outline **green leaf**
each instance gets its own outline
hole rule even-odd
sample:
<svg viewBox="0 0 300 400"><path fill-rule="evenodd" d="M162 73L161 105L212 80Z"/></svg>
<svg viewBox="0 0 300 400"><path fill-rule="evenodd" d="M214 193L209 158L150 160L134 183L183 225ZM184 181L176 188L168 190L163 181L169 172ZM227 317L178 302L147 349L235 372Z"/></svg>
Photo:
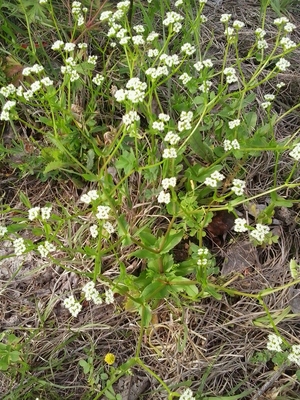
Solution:
<svg viewBox="0 0 300 400"><path fill-rule="evenodd" d="M218 293L212 286L207 285L205 288L205 291L211 295L213 297L218 300L221 300L222 298L222 294Z"/></svg>
<svg viewBox="0 0 300 400"><path fill-rule="evenodd" d="M296 280L297 279L298 279L300 271L300 265L297 264L295 260L296 259L291 259L289 265L292 278Z"/></svg>
<svg viewBox="0 0 300 400"><path fill-rule="evenodd" d="M146 302L152 299L161 299L167 296L168 292L168 286L165 282L156 281L146 286L146 287L141 294L141 298Z"/></svg>
<svg viewBox="0 0 300 400"><path fill-rule="evenodd" d="M167 253L177 245L181 240L184 234L184 232L183 230L178 232L174 231L170 231L170 232L164 242L163 248L161 250L160 254L164 254ZM162 242L164 239L165 238L161 238Z"/></svg>
<svg viewBox="0 0 300 400"><path fill-rule="evenodd" d="M125 150L123 153L115 163L116 168L119 169L123 169L126 175L128 174L135 169L137 162L136 164L136 159L134 154L132 150L130 152Z"/></svg>
<svg viewBox="0 0 300 400"><path fill-rule="evenodd" d="M15 350L16 351L12 351L9 353L9 357L12 362L16 362L20 361L20 352Z"/></svg>
<svg viewBox="0 0 300 400"><path fill-rule="evenodd" d="M26 206L24 207L31 208L31 204L29 200L24 193L25 192L20 191L19 193L20 201Z"/></svg>
<svg viewBox="0 0 300 400"><path fill-rule="evenodd" d="M153 251L153 252L146 249L139 249L130 254L130 256L134 256L141 259L149 259L158 258L158 254Z"/></svg>
<svg viewBox="0 0 300 400"><path fill-rule="evenodd" d="M152 317L152 311L149 305L144 305L141 307L139 307L139 312L141 316L141 320L143 328L144 327L148 327L151 321Z"/></svg>
<svg viewBox="0 0 300 400"><path fill-rule="evenodd" d="M58 161L53 161L47 164L43 172L46 174L52 171L56 170L60 170L62 168L67 166L67 164L61 161L57 160Z"/></svg>
<svg viewBox="0 0 300 400"><path fill-rule="evenodd" d="M99 180L98 176L93 174L82 174L81 176L87 181L91 182L95 182Z"/></svg>
<svg viewBox="0 0 300 400"><path fill-rule="evenodd" d="M86 167L89 171L90 170L93 168L95 157L95 153L93 149L89 149L87 153L87 156Z"/></svg>
<svg viewBox="0 0 300 400"><path fill-rule="evenodd" d="M157 238L152 234L150 229L149 227L145 227L139 234L139 236L143 243L148 246L154 246L157 241Z"/></svg>
<svg viewBox="0 0 300 400"><path fill-rule="evenodd" d="M90 366L91 367L89 363L84 360L80 360L79 363L79 365L83 368L84 374L88 374L90 370Z"/></svg>

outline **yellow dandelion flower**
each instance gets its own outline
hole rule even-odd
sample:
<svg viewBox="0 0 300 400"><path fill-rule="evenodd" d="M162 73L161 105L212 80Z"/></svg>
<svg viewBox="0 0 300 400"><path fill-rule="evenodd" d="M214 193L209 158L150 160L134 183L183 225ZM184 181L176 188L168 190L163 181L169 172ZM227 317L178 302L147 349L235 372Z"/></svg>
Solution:
<svg viewBox="0 0 300 400"><path fill-rule="evenodd" d="M115 355L111 353L107 353L104 358L104 361L109 365L110 365L114 364L115 360Z"/></svg>

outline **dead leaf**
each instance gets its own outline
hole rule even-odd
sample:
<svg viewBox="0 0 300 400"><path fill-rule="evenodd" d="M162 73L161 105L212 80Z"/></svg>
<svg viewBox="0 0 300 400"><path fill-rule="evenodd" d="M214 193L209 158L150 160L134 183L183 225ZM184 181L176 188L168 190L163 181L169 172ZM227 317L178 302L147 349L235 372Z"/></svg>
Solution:
<svg viewBox="0 0 300 400"><path fill-rule="evenodd" d="M257 250L253 244L249 240L245 240L234 243L230 246L226 252L226 255L221 272L222 275L228 275L232 273L244 271L248 268L254 265L260 265Z"/></svg>

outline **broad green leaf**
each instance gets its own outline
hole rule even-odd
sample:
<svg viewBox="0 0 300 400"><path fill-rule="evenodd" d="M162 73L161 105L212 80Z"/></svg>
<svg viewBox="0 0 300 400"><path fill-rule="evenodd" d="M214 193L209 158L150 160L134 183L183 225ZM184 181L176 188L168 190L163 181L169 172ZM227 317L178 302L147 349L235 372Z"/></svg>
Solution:
<svg viewBox="0 0 300 400"><path fill-rule="evenodd" d="M31 204L29 200L26 196L24 192L20 191L19 194L20 200L27 208L31 208Z"/></svg>
<svg viewBox="0 0 300 400"><path fill-rule="evenodd" d="M146 287L141 294L141 298L146 302L152 299L161 299L167 296L168 292L168 286L165 282L155 281Z"/></svg>
<svg viewBox="0 0 300 400"><path fill-rule="evenodd" d="M289 264L291 275L293 279L297 279L299 276L300 270L300 266L296 263L295 259L291 259Z"/></svg>
<svg viewBox="0 0 300 400"><path fill-rule="evenodd" d="M84 360L80 360L79 363L79 365L83 368L84 374L88 374L90 370L90 364Z"/></svg>
<svg viewBox="0 0 300 400"><path fill-rule="evenodd" d="M152 311L149 305L145 306L144 304L143 306L139 308L139 312L141 316L142 324L143 327L148 327L151 321L152 315Z"/></svg>
<svg viewBox="0 0 300 400"><path fill-rule="evenodd" d="M55 170L59 170L69 165L67 164L62 161L56 160L58 161L53 161L47 164L43 172L45 174L49 173L50 172Z"/></svg>
<svg viewBox="0 0 300 400"><path fill-rule="evenodd" d="M167 253L177 245L181 240L184 234L184 230L177 232L172 231L170 232L165 240L163 247L160 253L163 254ZM163 240L164 240L164 238L160 239Z"/></svg>
<svg viewBox="0 0 300 400"><path fill-rule="evenodd" d="M158 256L158 254L153 251L154 252L144 249L139 249L130 254L130 256L134 256L141 259L148 259L157 258Z"/></svg>
<svg viewBox="0 0 300 400"><path fill-rule="evenodd" d="M222 294L218 293L212 286L207 285L205 288L205 291L211 295L213 297L218 300L221 300L222 298Z"/></svg>
<svg viewBox="0 0 300 400"><path fill-rule="evenodd" d="M150 229L149 227L145 227L139 234L139 236L143 243L148 246L154 246L157 241L157 238L152 234Z"/></svg>

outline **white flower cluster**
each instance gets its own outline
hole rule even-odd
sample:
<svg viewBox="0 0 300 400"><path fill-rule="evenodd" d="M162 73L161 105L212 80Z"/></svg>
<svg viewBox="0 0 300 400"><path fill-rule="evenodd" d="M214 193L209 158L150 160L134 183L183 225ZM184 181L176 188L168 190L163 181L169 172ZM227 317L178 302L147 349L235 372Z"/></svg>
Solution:
<svg viewBox="0 0 300 400"><path fill-rule="evenodd" d="M281 337L275 334L270 334L269 333L268 338L267 346L266 346L268 350L278 352L282 352L282 350L281 345L283 341Z"/></svg>
<svg viewBox="0 0 300 400"><path fill-rule="evenodd" d="M118 102L122 102L126 100L128 100L133 103L135 104L143 101L145 97L146 93L145 92L147 88L147 84L145 82L141 82L139 78L135 77L136 78L132 78L127 82L126 87L126 89L120 89L116 91L115 96L115 97Z"/></svg>
<svg viewBox="0 0 300 400"><path fill-rule="evenodd" d="M80 201L86 204L90 204L93 201L99 198L99 196L96 190L90 190L88 193L84 194L80 197Z"/></svg>
<svg viewBox="0 0 300 400"><path fill-rule="evenodd" d="M115 229L113 225L108 221L107 221L103 224L103 228L109 233L107 234L111 234L115 232Z"/></svg>
<svg viewBox="0 0 300 400"><path fill-rule="evenodd" d="M31 221L37 218L38 217L40 212L41 212L41 216L42 220L47 220L50 218L52 209L52 206L41 207L37 206L38 207L34 207L28 210L28 219Z"/></svg>
<svg viewBox="0 0 300 400"><path fill-rule="evenodd" d="M154 121L152 125L152 128L161 132L164 131L165 126L165 122L166 123L170 120L170 116L166 114L162 113L160 113L158 117L159 119L158 121Z"/></svg>
<svg viewBox="0 0 300 400"><path fill-rule="evenodd" d="M225 139L223 144L224 148L225 151L229 151L233 149L236 150L240 149L240 145L237 139L235 139L231 141L227 139Z"/></svg>
<svg viewBox="0 0 300 400"><path fill-rule="evenodd" d="M268 226L260 224L257 224L255 229L250 232L250 236L257 240L258 242L262 242L265 240L265 236L269 233L270 229Z"/></svg>
<svg viewBox="0 0 300 400"><path fill-rule="evenodd" d="M98 226L94 224L92 225L91 225L89 229L90 229L90 233L93 238L96 238L98 235Z"/></svg>
<svg viewBox="0 0 300 400"><path fill-rule="evenodd" d="M204 93L208 93L210 88L211 88L212 84L213 84L212 81L208 80L204 81L203 82L199 87L199 90Z"/></svg>
<svg viewBox="0 0 300 400"><path fill-rule="evenodd" d="M278 62L276 63L276 67L280 70L278 71L285 72L288 67L290 66L290 62L287 60L283 58L280 58Z"/></svg>
<svg viewBox="0 0 300 400"><path fill-rule="evenodd" d="M166 190L170 187L175 187L176 185L176 177L172 177L170 178L164 178L162 181L162 185L164 189L165 190Z"/></svg>
<svg viewBox="0 0 300 400"><path fill-rule="evenodd" d="M8 231L7 227L5 226L0 225L0 237L5 235Z"/></svg>
<svg viewBox="0 0 300 400"><path fill-rule="evenodd" d="M289 361L290 361L296 364L300 367L300 345L294 345L293 344L292 349L291 353L288 356Z"/></svg>
<svg viewBox="0 0 300 400"><path fill-rule="evenodd" d="M40 72L44 71L44 67L37 64L35 64L31 67L25 67L22 72L23 77L24 76L28 76L33 73L39 74Z"/></svg>
<svg viewBox="0 0 300 400"><path fill-rule="evenodd" d="M37 248L42 257L46 258L49 253L50 252L54 252L56 249L56 247L51 243L47 241L45 241L45 243L38 246L38 248Z"/></svg>
<svg viewBox="0 0 300 400"><path fill-rule="evenodd" d="M159 37L159 34L157 32L153 31L147 36L146 41L148 42L152 42Z"/></svg>
<svg viewBox="0 0 300 400"><path fill-rule="evenodd" d="M181 52L188 56L189 56L195 53L196 49L195 46L194 46L189 43L186 43L181 46Z"/></svg>
<svg viewBox="0 0 300 400"><path fill-rule="evenodd" d="M300 143L298 143L289 154L289 155L297 161L299 161L300 159Z"/></svg>
<svg viewBox="0 0 300 400"><path fill-rule="evenodd" d="M244 194L244 190L246 186L245 182L243 180L237 179L233 179L232 185L233 183L233 185L231 189L237 196L240 196Z"/></svg>
<svg viewBox="0 0 300 400"><path fill-rule="evenodd" d="M204 67L208 68L212 68L213 66L212 60L211 59L207 59L205 60L196 62L194 65L194 67L199 73L202 69L203 70Z"/></svg>
<svg viewBox="0 0 300 400"><path fill-rule="evenodd" d="M283 48L285 52L286 51L296 47L297 46L296 43L289 38L288 37L284 37L280 40L280 44Z"/></svg>
<svg viewBox="0 0 300 400"><path fill-rule="evenodd" d="M103 75L99 74L96 74L94 78L93 77L92 82L96 84L98 86L100 86L104 80L105 79Z"/></svg>
<svg viewBox="0 0 300 400"><path fill-rule="evenodd" d="M23 238L18 238L13 241L13 245L16 257L21 255L26 251L26 247Z"/></svg>
<svg viewBox="0 0 300 400"><path fill-rule="evenodd" d="M183 74L179 76L179 79L184 85L188 83L192 78L189 74L185 73L183 73Z"/></svg>
<svg viewBox="0 0 300 400"><path fill-rule="evenodd" d="M238 81L238 78L237 78L235 69L231 67L226 67L223 72L226 77L226 81L228 84L233 83Z"/></svg>
<svg viewBox="0 0 300 400"><path fill-rule="evenodd" d="M200 248L199 250L198 248L198 253L199 259L197 261L197 265L202 266L206 266L208 264L209 258L209 252L207 248Z"/></svg>
<svg viewBox="0 0 300 400"><path fill-rule="evenodd" d="M166 192L165 192L169 187L173 187L173 189L176 185L176 177L173 177L169 178L164 178L162 181L162 186L164 190L160 192L157 199L159 203L163 203L168 204L170 201L171 200L170 193Z"/></svg>
<svg viewBox="0 0 300 400"><path fill-rule="evenodd" d="M238 233L247 232L248 228L246 227L247 223L246 219L242 218L237 218L234 223L233 230Z"/></svg>
<svg viewBox="0 0 300 400"><path fill-rule="evenodd" d="M90 55L87 60L87 63L91 64L95 66L97 62L98 56L94 55Z"/></svg>
<svg viewBox="0 0 300 400"><path fill-rule="evenodd" d="M166 135L164 139L164 141L168 142L171 146L173 146L177 144L180 140L180 136L172 131L169 131Z"/></svg>
<svg viewBox="0 0 300 400"><path fill-rule="evenodd" d="M258 241L258 242L262 243L265 239L266 235L269 233L270 229L267 225L257 224L255 229L250 232L250 236ZM233 229L236 232L245 232L249 229L246 227L247 223L246 219L242 218L237 218L235 221Z"/></svg>
<svg viewBox="0 0 300 400"><path fill-rule="evenodd" d="M178 65L180 62L179 58L177 54L172 55L168 55L164 53L162 54L161 54L159 58L161 62L169 67L172 67Z"/></svg>
<svg viewBox="0 0 300 400"><path fill-rule="evenodd" d="M86 300L90 301L92 300L96 305L98 304L102 304L103 302L103 301L100 294L96 289L95 287L95 283L93 281L89 281L82 289L82 293L83 291Z"/></svg>
<svg viewBox="0 0 300 400"><path fill-rule="evenodd" d="M239 120L241 119L236 119L232 121L229 121L228 126L229 124L229 129L234 129L234 128L239 126L241 121Z"/></svg>
<svg viewBox="0 0 300 400"><path fill-rule="evenodd" d="M272 105L271 100L272 102L275 98L275 95L271 94L267 94L263 96L265 101L261 103L261 107L265 109L269 108Z"/></svg>
<svg viewBox="0 0 300 400"><path fill-rule="evenodd" d="M128 128L133 124L136 122L137 122L141 119L140 118L137 112L138 111L133 110L135 111L130 111L122 117L122 120L125 126Z"/></svg>
<svg viewBox="0 0 300 400"><path fill-rule="evenodd" d="M64 305L70 312L73 317L77 317L80 312L82 308L82 305L78 302L75 299L73 295L70 296L64 300Z"/></svg>
<svg viewBox="0 0 300 400"><path fill-rule="evenodd" d="M156 67L151 67L146 70L145 73L148 77L149 75L151 79L154 80L162 76L168 76L169 72L168 68L165 64L164 66L159 66L155 68Z"/></svg>
<svg viewBox="0 0 300 400"><path fill-rule="evenodd" d="M159 52L158 49L149 49L147 53L147 55L149 58L153 58L158 56Z"/></svg>
<svg viewBox="0 0 300 400"><path fill-rule="evenodd" d="M241 21L237 20L236 19L233 23L233 28L236 28L234 29L239 30L245 26L245 23Z"/></svg>
<svg viewBox="0 0 300 400"><path fill-rule="evenodd" d="M191 111L187 111L189 112L182 111L180 115L180 120L178 123L178 131L181 132L185 130L188 130L192 128L191 122L193 118L193 112Z"/></svg>
<svg viewBox="0 0 300 400"><path fill-rule="evenodd" d="M97 211L96 217L101 220L105 220L109 219L110 206L98 206L97 209L98 213Z"/></svg>
<svg viewBox="0 0 300 400"><path fill-rule="evenodd" d="M11 95L13 95L16 91L16 87L12 84L8 84L10 85L5 86L0 89L0 94L6 98L10 96Z"/></svg>
<svg viewBox="0 0 300 400"><path fill-rule="evenodd" d="M163 25L173 29L174 32L176 33L180 32L180 31L182 27L181 21L184 19L181 15L173 11L169 12L167 12L166 17L163 21Z"/></svg>
<svg viewBox="0 0 300 400"><path fill-rule="evenodd" d="M72 4L72 9L71 11L74 17L77 22L78 26L82 26L84 23L84 17L83 13L85 13L87 12L87 8L86 7L82 8L82 4L78 1L73 1Z"/></svg>
<svg viewBox="0 0 300 400"><path fill-rule="evenodd" d="M11 115L10 113L11 109L15 107L16 103L16 101L14 100L8 100L3 106L2 111L0 115L0 120L9 121L11 119Z"/></svg>
<svg viewBox="0 0 300 400"><path fill-rule="evenodd" d="M205 185L209 186L213 188L216 188L218 183L219 182L225 179L225 176L217 171L215 171L209 176L211 177L207 177L204 182L205 184Z"/></svg>
<svg viewBox="0 0 300 400"><path fill-rule="evenodd" d="M220 22L225 23L229 22L230 18L231 18L231 14L225 13L226 14L222 14L220 18Z"/></svg>
<svg viewBox="0 0 300 400"><path fill-rule="evenodd" d="M195 400L195 396L194 398L192 390L188 388L188 390L187 388L179 398L179 400Z"/></svg>

